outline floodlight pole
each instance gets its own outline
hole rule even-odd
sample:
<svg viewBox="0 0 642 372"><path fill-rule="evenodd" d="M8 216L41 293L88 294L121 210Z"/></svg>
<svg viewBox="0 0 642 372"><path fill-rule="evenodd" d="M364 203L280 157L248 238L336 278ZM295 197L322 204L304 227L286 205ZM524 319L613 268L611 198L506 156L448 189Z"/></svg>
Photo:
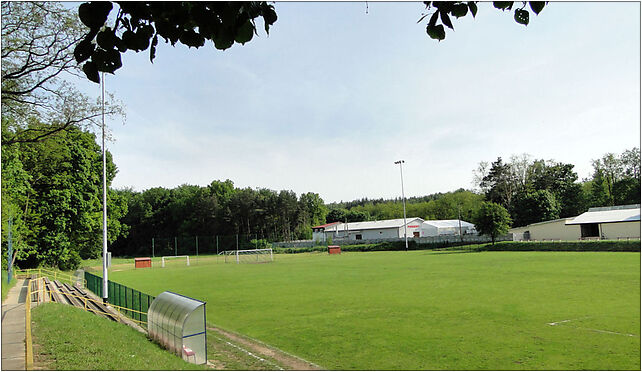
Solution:
<svg viewBox="0 0 642 372"><path fill-rule="evenodd" d="M403 204L404 220L404 228L405 246L407 252L408 250L408 243L407 230L406 213L405 198L403 182L403 176L402 165L405 161L404 160L400 160L393 163L398 164L399 164L400 168L401 179L402 195Z"/></svg>
<svg viewBox="0 0 642 372"><path fill-rule="evenodd" d="M103 286L102 295L104 304L108 303L108 281L107 258L107 211L106 166L105 136L105 109L104 97L105 85L104 81L105 77L103 71L101 81L102 95L101 93L102 109L102 149L103 183Z"/></svg>
<svg viewBox="0 0 642 372"><path fill-rule="evenodd" d="M459 229L460 241L463 243L462 227L461 222L461 208L459 204L458 205L458 217Z"/></svg>

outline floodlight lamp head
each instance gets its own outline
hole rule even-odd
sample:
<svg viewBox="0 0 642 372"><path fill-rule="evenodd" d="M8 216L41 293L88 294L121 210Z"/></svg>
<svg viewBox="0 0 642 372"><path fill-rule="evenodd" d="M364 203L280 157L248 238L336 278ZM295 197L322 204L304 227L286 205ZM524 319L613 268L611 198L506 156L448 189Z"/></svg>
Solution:
<svg viewBox="0 0 642 372"><path fill-rule="evenodd" d="M398 160L400 161L396 161L393 163L398 164L404 163L404 160Z"/></svg>

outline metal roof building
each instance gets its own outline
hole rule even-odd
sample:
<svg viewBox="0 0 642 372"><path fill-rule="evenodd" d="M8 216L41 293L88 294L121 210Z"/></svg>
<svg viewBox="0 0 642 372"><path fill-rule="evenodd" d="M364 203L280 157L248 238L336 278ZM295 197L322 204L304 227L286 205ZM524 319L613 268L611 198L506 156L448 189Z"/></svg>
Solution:
<svg viewBox="0 0 642 372"><path fill-rule="evenodd" d="M591 208L586 212L566 222L566 225L580 225L581 238L621 239L622 238L640 238L640 204L631 205Z"/></svg>
<svg viewBox="0 0 642 372"><path fill-rule="evenodd" d="M420 237L423 237L445 235L459 235L461 230L461 235L476 234L476 232L474 224L461 220L453 219L455 220L425 220L422 225Z"/></svg>
<svg viewBox="0 0 642 372"><path fill-rule="evenodd" d="M534 223L523 227L517 227L510 229L514 240L567 240L590 239L640 239L640 204L619 206L591 208L586 212L578 216Z"/></svg>
<svg viewBox="0 0 642 372"><path fill-rule="evenodd" d="M566 223L568 225L580 224L601 223L629 222L640 221L640 205L634 205L632 206L622 206L607 208L602 207L598 208L591 208L586 212L578 216ZM628 208L621 208L623 207L630 207Z"/></svg>
<svg viewBox="0 0 642 372"><path fill-rule="evenodd" d="M387 220L341 223L334 224L325 228L326 237L330 236L334 239L341 239L360 240L377 239L404 238L404 218ZM406 218L406 230L408 238L419 237L421 227L424 220L417 217Z"/></svg>

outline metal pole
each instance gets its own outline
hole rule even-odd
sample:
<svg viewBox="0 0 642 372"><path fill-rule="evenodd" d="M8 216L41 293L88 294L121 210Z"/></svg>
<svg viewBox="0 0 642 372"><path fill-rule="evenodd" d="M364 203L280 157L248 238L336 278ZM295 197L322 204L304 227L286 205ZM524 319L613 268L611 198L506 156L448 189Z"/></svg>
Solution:
<svg viewBox="0 0 642 372"><path fill-rule="evenodd" d="M108 281L107 258L107 194L106 171L106 161L105 138L105 105L104 101L105 83L105 76L103 71L101 81L102 93L101 97L102 101L102 145L103 179L103 289L102 293L103 303L108 303Z"/></svg>
<svg viewBox="0 0 642 372"><path fill-rule="evenodd" d="M400 166L401 179L402 195L403 202L404 224L404 230L405 244L406 252L408 249L408 243L407 230L406 213L405 198L403 181L403 177L402 164L406 161L402 160L400 160L395 162L395 164L399 164Z"/></svg>
<svg viewBox="0 0 642 372"><path fill-rule="evenodd" d="M219 249L219 244L218 235L216 235L216 247L217 255L218 257Z"/></svg>
<svg viewBox="0 0 642 372"><path fill-rule="evenodd" d="M196 250L196 256L198 256L198 236L195 236Z"/></svg>
<svg viewBox="0 0 642 372"><path fill-rule="evenodd" d="M459 225L460 241L463 242L462 228L461 223L461 216L460 205L458 205L458 219Z"/></svg>
<svg viewBox="0 0 642 372"><path fill-rule="evenodd" d="M237 256L238 254L238 245L239 247L238 238L238 234L236 234L236 244Z"/></svg>
<svg viewBox="0 0 642 372"><path fill-rule="evenodd" d="M156 257L154 255L154 238L152 238L152 257Z"/></svg>
<svg viewBox="0 0 642 372"><path fill-rule="evenodd" d="M175 237L175 256L177 256L177 237Z"/></svg>
<svg viewBox="0 0 642 372"><path fill-rule="evenodd" d="M12 217L9 217L8 222L8 251L7 256L8 264L8 268L7 285L11 282L13 274L12 265L13 267L12 260L13 253L12 240Z"/></svg>

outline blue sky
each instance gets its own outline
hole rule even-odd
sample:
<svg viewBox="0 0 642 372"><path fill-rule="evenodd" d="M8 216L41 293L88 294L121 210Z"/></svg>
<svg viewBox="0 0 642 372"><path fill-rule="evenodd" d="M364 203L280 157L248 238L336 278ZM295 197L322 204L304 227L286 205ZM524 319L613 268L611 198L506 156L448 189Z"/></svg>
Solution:
<svg viewBox="0 0 642 372"><path fill-rule="evenodd" d="M400 196L399 168L392 162L404 158L404 184L407 197L472 187L472 172L479 162L523 153L573 164L581 179L590 176L592 161L607 152L619 153L640 144L640 3L551 3L525 27L515 23L511 13L495 10L490 3L480 4L477 18L458 19L443 42L432 41L425 33L425 23L416 23L426 8L420 3L329 3L275 3L278 18L268 37L262 30L251 42L220 52L210 44L198 49L160 43L153 65L147 52L125 54L124 67L106 79L107 88L126 104L127 122L109 121L114 140L108 146L120 171L112 185L143 190L155 186L174 187L183 183L205 185L216 179L230 179L239 187L261 187L318 193L327 202L360 198L390 198ZM100 94L98 85L82 84L82 89L93 95Z"/></svg>

